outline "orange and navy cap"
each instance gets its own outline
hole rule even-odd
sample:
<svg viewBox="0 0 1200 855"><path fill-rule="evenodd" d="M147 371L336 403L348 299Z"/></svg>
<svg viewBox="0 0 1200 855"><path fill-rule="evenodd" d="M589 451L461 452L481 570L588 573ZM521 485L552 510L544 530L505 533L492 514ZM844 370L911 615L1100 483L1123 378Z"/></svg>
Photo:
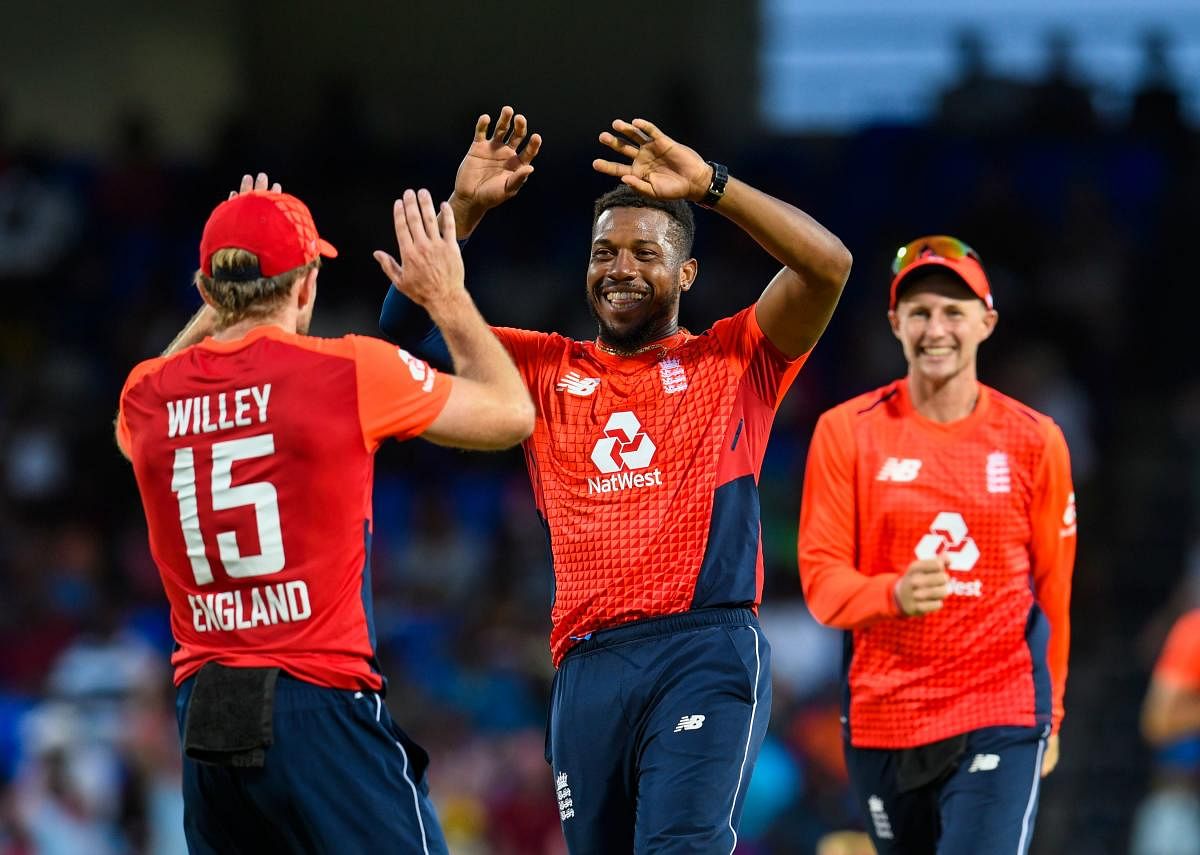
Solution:
<svg viewBox="0 0 1200 855"><path fill-rule="evenodd" d="M901 283L916 270L936 265L947 269L956 275L989 309L994 308L990 285L978 253L961 240L947 235L935 235L918 238L898 249L892 264L893 277L890 288L889 309L895 310Z"/></svg>
<svg viewBox="0 0 1200 855"><path fill-rule="evenodd" d="M336 257L338 252L331 244L319 237L310 211L304 203L290 194L258 190L240 194L218 205L213 211L204 228L200 246L200 267L205 275L212 276L211 258L219 249L234 248L246 250L255 254L259 260L258 275L248 278L272 277L312 262L319 256Z"/></svg>

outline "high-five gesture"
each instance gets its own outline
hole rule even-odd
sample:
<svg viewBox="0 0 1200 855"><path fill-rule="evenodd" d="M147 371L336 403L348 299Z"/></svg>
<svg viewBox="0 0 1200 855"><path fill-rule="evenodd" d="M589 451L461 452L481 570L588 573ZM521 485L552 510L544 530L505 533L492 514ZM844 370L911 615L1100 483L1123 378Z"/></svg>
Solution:
<svg viewBox="0 0 1200 855"><path fill-rule="evenodd" d="M455 219L449 203L442 203L440 213L435 211L430 193L425 188L415 193L411 189L405 191L402 198L394 202L393 217L401 263L384 251L374 251L373 256L394 285L410 299L427 309L464 289L464 265L455 238Z"/></svg>
<svg viewBox="0 0 1200 855"><path fill-rule="evenodd" d="M523 114L515 114L511 106L503 106L492 134L488 136L491 118L487 113L477 119L473 141L458 169L450 202L458 218L459 239L468 235L486 211L506 201L516 195L534 170L532 163L541 147L542 137L536 133L529 135L528 122Z"/></svg>
<svg viewBox="0 0 1200 855"><path fill-rule="evenodd" d="M662 199L683 199L698 201L704 198L711 183L713 172L712 167L694 150L672 139L647 120L638 118L630 122L619 119L613 121L612 127L621 137L605 131L599 135L599 141L616 153L630 159L629 165L596 158L592 165L596 171L615 177L645 196Z"/></svg>

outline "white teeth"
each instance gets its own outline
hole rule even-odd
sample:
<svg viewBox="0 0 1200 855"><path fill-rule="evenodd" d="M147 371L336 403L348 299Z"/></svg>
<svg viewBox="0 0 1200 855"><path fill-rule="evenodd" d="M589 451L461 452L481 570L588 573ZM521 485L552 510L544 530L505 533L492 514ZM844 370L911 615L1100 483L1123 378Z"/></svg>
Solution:
<svg viewBox="0 0 1200 855"><path fill-rule="evenodd" d="M952 347L927 347L922 349L926 355L935 356L940 356L949 355L952 351Z"/></svg>
<svg viewBox="0 0 1200 855"><path fill-rule="evenodd" d="M641 295L636 292L610 292L605 295L605 299L611 304L616 303L627 303L641 300Z"/></svg>

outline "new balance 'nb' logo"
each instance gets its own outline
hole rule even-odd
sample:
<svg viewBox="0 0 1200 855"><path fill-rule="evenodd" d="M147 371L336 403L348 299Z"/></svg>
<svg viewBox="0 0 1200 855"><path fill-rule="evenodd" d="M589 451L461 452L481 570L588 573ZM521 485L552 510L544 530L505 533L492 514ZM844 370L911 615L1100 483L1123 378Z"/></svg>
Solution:
<svg viewBox="0 0 1200 855"><path fill-rule="evenodd" d="M705 720L705 715L684 715L680 720L676 727L674 728L674 732L697 730L701 728Z"/></svg>
<svg viewBox="0 0 1200 855"><path fill-rule="evenodd" d="M901 459L888 457L875 478L879 481L904 482L910 482L915 480L922 465L922 461L918 459Z"/></svg>
<svg viewBox="0 0 1200 855"><path fill-rule="evenodd" d="M571 370L558 381L556 388L569 394L580 397L586 397L594 393L600 384L600 380L596 378L584 377Z"/></svg>
<svg viewBox="0 0 1200 855"><path fill-rule="evenodd" d="M1000 759L999 755L993 754L976 754L973 759L967 773L992 771L996 769L1000 763Z"/></svg>

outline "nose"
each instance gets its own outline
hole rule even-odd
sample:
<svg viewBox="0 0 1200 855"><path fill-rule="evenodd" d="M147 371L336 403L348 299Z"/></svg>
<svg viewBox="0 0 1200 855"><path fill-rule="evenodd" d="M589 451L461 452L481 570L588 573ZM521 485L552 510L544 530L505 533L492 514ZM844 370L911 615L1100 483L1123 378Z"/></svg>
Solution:
<svg viewBox="0 0 1200 855"><path fill-rule="evenodd" d="M621 249L615 254L608 273L608 278L624 281L633 280L637 275L636 260L632 252L626 249Z"/></svg>

